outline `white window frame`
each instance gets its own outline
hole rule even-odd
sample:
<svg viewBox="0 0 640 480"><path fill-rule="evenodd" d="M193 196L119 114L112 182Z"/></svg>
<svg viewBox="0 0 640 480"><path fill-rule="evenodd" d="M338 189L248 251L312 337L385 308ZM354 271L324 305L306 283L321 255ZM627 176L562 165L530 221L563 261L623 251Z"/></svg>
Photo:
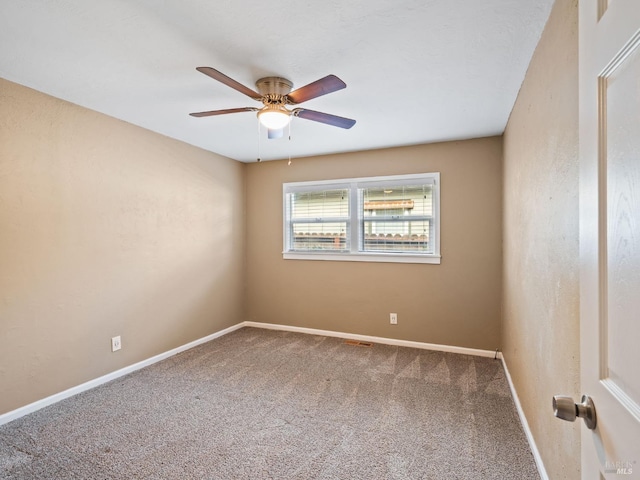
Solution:
<svg viewBox="0 0 640 480"><path fill-rule="evenodd" d="M315 260L381 262L441 264L440 245L440 172L429 173L373 177L369 177L303 182L283 183L283 259L290 260ZM432 184L433 232L433 253L406 252L366 252L361 250L364 219L360 211L359 189L370 187L383 186L397 187L404 185L415 185L420 184ZM292 243L292 236L287 195L293 193L327 190L347 187L349 191L349 218L347 222L347 229L349 242L347 251L343 252L331 251L294 251L289 248Z"/></svg>

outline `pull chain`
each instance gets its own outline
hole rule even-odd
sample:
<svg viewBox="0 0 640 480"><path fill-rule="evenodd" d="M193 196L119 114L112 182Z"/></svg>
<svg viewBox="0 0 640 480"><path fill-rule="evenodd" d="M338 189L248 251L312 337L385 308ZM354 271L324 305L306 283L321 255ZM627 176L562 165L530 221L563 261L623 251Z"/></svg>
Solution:
<svg viewBox="0 0 640 480"><path fill-rule="evenodd" d="M260 121L258 121L257 124L258 147L258 155L257 162L261 162L261 136Z"/></svg>
<svg viewBox="0 0 640 480"><path fill-rule="evenodd" d="M292 120L294 119L291 119L288 126L289 130L288 143L288 158L289 156L288 162L288 166L290 166L292 162L291 161L291 128Z"/></svg>

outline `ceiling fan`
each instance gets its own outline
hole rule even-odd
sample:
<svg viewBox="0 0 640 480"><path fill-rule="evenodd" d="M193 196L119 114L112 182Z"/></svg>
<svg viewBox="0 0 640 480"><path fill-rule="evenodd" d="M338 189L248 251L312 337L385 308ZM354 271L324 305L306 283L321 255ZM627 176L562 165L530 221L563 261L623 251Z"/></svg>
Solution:
<svg viewBox="0 0 640 480"><path fill-rule="evenodd" d="M278 138L282 136L284 128L289 124L292 115L301 118L347 129L351 128L356 122L355 120L312 110L301 108L287 109L285 105L295 105L341 89L346 88L346 84L334 75L329 75L300 88L292 91L293 83L287 79L279 77L265 77L256 81L257 92L245 86L213 68L209 67L197 67L196 70L264 104L263 108L246 107L190 113L194 117L205 117L225 114L245 112L256 112L260 123L268 129L268 138Z"/></svg>

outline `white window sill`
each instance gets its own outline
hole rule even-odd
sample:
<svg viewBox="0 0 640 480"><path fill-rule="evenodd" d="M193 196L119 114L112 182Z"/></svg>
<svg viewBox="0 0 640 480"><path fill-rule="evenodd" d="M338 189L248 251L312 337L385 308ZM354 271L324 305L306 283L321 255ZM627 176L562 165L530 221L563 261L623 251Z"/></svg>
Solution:
<svg viewBox="0 0 640 480"><path fill-rule="evenodd" d="M390 253L362 253L354 254L350 253L302 252L283 252L283 259L288 260L309 260L332 261L380 262L397 263L432 264L441 264L441 256L437 255L408 254Z"/></svg>

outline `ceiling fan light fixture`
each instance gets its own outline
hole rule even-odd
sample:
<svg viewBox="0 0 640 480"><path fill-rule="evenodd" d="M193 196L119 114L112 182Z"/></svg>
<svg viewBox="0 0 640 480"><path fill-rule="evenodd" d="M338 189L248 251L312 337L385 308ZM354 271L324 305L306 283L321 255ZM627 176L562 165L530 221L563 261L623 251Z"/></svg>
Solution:
<svg viewBox="0 0 640 480"><path fill-rule="evenodd" d="M265 127L271 130L279 130L285 127L290 121L290 112L283 107L269 105L260 110L257 114L260 123Z"/></svg>

